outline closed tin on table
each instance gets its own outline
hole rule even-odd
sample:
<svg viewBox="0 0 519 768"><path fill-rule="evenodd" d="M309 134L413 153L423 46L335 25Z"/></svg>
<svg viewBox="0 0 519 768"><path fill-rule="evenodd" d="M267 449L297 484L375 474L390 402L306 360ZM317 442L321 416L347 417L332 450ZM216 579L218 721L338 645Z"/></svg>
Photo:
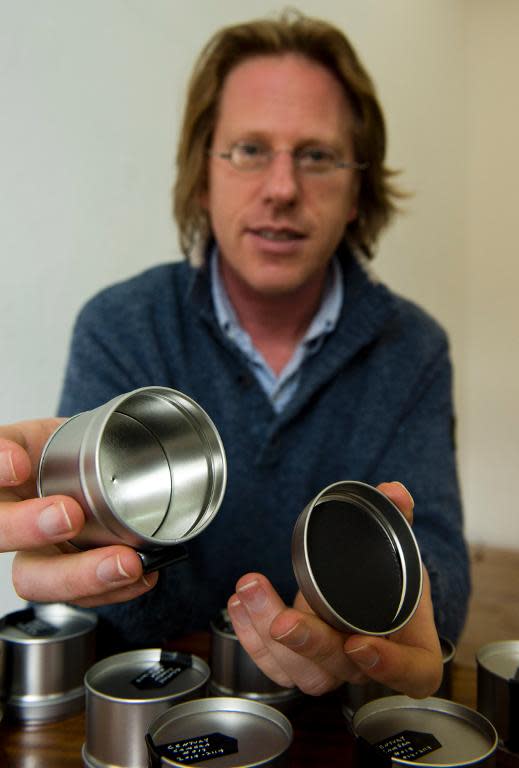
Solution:
<svg viewBox="0 0 519 768"><path fill-rule="evenodd" d="M211 677L209 685L209 694L215 696L235 696L247 698L264 703L277 708L284 712L290 711L295 704L303 699L303 695L299 689L294 687L290 688L279 686L260 670L239 642L226 609L222 609L211 623L211 644L210 659Z"/></svg>
<svg viewBox="0 0 519 768"><path fill-rule="evenodd" d="M279 768L287 764L287 753L293 738L292 726L287 718L277 709L249 699L228 697L215 697L201 700L195 700L173 707L158 718L150 726L147 741L151 768L165 768L195 764L200 768L252 768L256 766Z"/></svg>
<svg viewBox="0 0 519 768"><path fill-rule="evenodd" d="M341 481L326 487L310 502L300 515L294 528L292 540L292 560L295 575L302 593L314 611L326 622L340 631L378 635L385 635L399 630L409 621L419 603L422 587L422 567L420 554L414 534L402 513L383 493L364 483L353 481Z"/></svg>
<svg viewBox="0 0 519 768"><path fill-rule="evenodd" d="M206 663L197 656L153 649L145 649L122 653L104 659L93 666L85 676L86 696L86 740L82 750L83 763L89 768L146 768L148 762L145 738L150 723L159 715L176 703L198 696L204 696L210 672Z"/></svg>
<svg viewBox="0 0 519 768"><path fill-rule="evenodd" d="M519 753L519 640L511 640L487 644L478 650L476 657L477 663L477 709L492 721L495 725L503 745L512 752Z"/></svg>
<svg viewBox="0 0 519 768"><path fill-rule="evenodd" d="M4 657L4 677L0 696L5 700L6 714L15 719L30 723L48 722L66 717L83 710L85 694L83 680L84 674L95 658L95 632L97 621L95 614L58 603L47 603L9 614L2 619L0 630L0 652Z"/></svg>
<svg viewBox="0 0 519 768"><path fill-rule="evenodd" d="M145 387L117 397L93 410L81 413L64 422L50 438L42 452L37 479L39 495L64 494L74 497L81 504L86 516L86 524L71 542L81 550L123 542L137 548L147 571L174 561L184 554L182 545L205 529L219 509L226 487L226 457L218 431L206 412L193 400L179 391L163 387Z"/></svg>
<svg viewBox="0 0 519 768"><path fill-rule="evenodd" d="M403 696L393 696L372 701L361 707L354 715L352 725L356 740L359 768L391 768L395 766L407 766L465 768L472 766L494 766L498 739L494 726L479 712L448 700L434 697L418 700Z"/></svg>

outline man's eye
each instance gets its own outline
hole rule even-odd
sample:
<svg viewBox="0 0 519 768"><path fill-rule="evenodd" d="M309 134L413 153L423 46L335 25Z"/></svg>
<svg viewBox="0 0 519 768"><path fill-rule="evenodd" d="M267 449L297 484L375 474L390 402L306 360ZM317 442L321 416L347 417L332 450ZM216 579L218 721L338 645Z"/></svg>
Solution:
<svg viewBox="0 0 519 768"><path fill-rule="evenodd" d="M246 142L235 145L234 151L244 157L249 157L251 158L264 156L266 152L265 147L256 143Z"/></svg>
<svg viewBox="0 0 519 768"><path fill-rule="evenodd" d="M308 165L314 164L315 165L324 165L333 164L335 160L335 157L333 152L324 148L314 147L302 150L299 154L299 158L301 163Z"/></svg>

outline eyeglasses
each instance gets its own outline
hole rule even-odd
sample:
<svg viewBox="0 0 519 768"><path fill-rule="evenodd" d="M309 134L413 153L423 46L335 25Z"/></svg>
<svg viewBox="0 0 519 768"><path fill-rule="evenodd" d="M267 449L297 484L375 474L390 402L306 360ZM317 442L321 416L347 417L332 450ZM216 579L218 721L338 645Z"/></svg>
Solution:
<svg viewBox="0 0 519 768"><path fill-rule="evenodd" d="M275 155L285 152L291 155L297 170L306 175L322 175L330 173L338 169L348 169L365 170L369 164L353 161L344 161L339 158L333 149L324 146L312 145L293 150L287 149L275 150L259 142L249 141L242 141L232 145L228 152L218 152L209 150L208 154L228 161L237 170L247 172L261 171L266 169L272 161Z"/></svg>

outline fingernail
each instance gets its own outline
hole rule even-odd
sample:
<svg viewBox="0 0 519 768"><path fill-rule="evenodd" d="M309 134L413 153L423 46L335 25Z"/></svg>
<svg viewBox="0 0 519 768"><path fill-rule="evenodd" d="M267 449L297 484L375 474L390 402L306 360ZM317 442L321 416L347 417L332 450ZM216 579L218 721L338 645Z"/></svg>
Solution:
<svg viewBox="0 0 519 768"><path fill-rule="evenodd" d="M131 577L123 568L119 554L114 557L109 557L103 560L98 564L96 572L99 579L107 584L118 583L129 580Z"/></svg>
<svg viewBox="0 0 519 768"><path fill-rule="evenodd" d="M365 644L353 649L345 651L346 653L351 660L361 668L367 670L373 668L378 662L380 657L376 649L369 645Z"/></svg>
<svg viewBox="0 0 519 768"><path fill-rule="evenodd" d="M5 450L0 452L0 484L10 484L15 483L19 480L16 475L12 458L12 451Z"/></svg>
<svg viewBox="0 0 519 768"><path fill-rule="evenodd" d="M291 629L279 636L273 636L273 639L290 648L296 648L302 646L307 640L310 634L308 627L297 622Z"/></svg>
<svg viewBox="0 0 519 768"><path fill-rule="evenodd" d="M240 597L246 605L249 608L254 612L261 612L265 607L267 603L267 595L264 589L260 585L259 580L253 580L240 587L237 591Z"/></svg>
<svg viewBox="0 0 519 768"><path fill-rule="evenodd" d="M69 533L72 529L72 524L69 517L63 502L58 502L43 509L40 513L38 520L38 526L45 535L52 538Z"/></svg>
<svg viewBox="0 0 519 768"><path fill-rule="evenodd" d="M251 622L247 610L240 600L236 600L229 603L229 606L233 623L235 622L239 625L243 627L249 626Z"/></svg>

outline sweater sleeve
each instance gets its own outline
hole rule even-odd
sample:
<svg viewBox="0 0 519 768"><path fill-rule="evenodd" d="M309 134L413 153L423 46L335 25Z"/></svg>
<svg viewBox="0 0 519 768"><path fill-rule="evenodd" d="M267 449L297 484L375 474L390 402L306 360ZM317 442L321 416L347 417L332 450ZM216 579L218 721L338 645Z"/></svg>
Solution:
<svg viewBox="0 0 519 768"><path fill-rule="evenodd" d="M378 481L396 479L404 483L410 491L415 501L413 528L430 577L436 623L440 634L454 642L458 639L465 620L470 590L469 559L463 532L463 515L456 466L455 434L452 394L452 373L447 342L443 336L441 347L423 373L400 420L391 443L385 447L378 469Z"/></svg>

